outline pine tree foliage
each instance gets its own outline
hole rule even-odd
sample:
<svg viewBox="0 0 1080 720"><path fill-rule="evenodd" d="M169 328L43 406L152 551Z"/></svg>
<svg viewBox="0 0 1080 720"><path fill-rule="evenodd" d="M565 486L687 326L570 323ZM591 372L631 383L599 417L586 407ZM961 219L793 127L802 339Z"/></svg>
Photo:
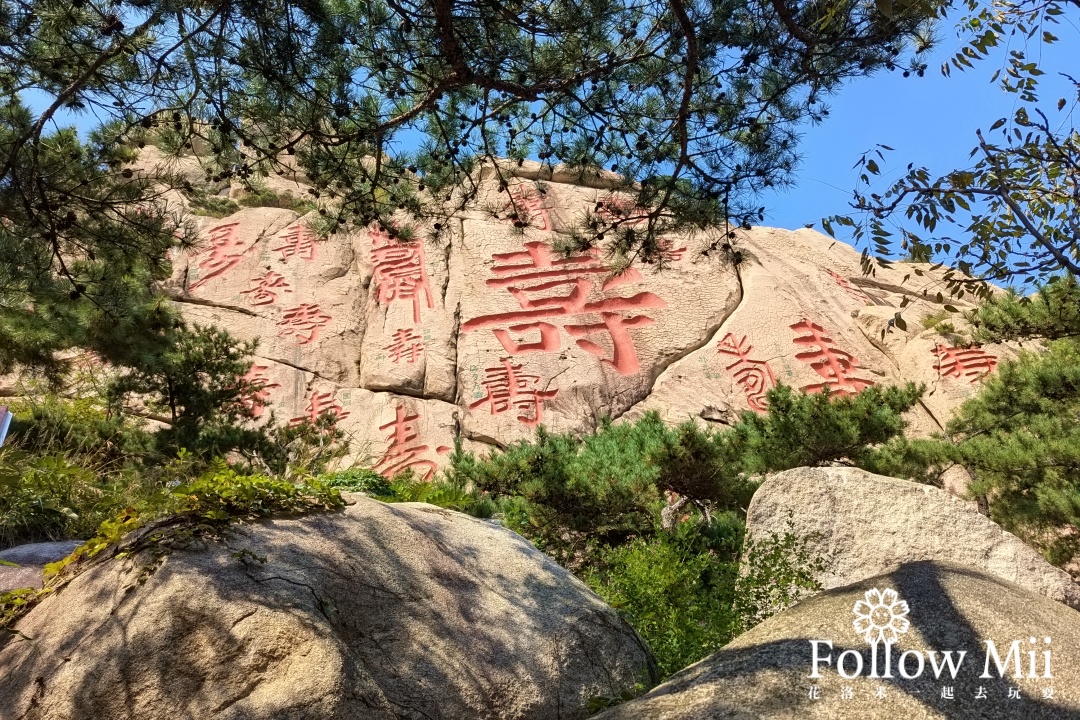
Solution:
<svg viewBox="0 0 1080 720"><path fill-rule="evenodd" d="M972 318L974 340L981 342L1021 341L1028 339L1045 339L1080 338L1080 285L1073 274L1052 278L1032 295L1022 295L1014 290L994 297L980 305Z"/></svg>
<svg viewBox="0 0 1080 720"><path fill-rule="evenodd" d="M760 216L754 193L786 182L797 159L796 126L825 116L824 99L846 79L885 68L917 67L909 49L923 40L934 6L921 0L886 3L863 0L710 0L431 0L225 2L8 0L0 4L0 373L18 363L48 366L58 349L78 345L104 351L161 321L151 290L168 272L165 251L185 229L152 201L167 187L184 188L183 179L144 176L123 165L146 142L201 156L209 181L239 180L257 184L260 175L302 170L313 184L329 231L380 221L394 233L394 213L443 215L471 200L483 167L506 179L506 166L495 158L564 165L586 182L595 182L602 170L617 173L649 218L646 226L622 216L584 228L582 243L607 237L622 254L656 254L658 233L675 226L700 227L723 220L740 225ZM92 129L81 137L65 126L76 117Z"/></svg>
<svg viewBox="0 0 1080 720"><path fill-rule="evenodd" d="M1075 278L1068 276L1053 280L1031 296L1022 297L1011 291L981 305L973 316L976 337L986 341L1041 339L1044 346L1022 351L1018 359L1001 363L975 396L962 404L941 438L914 440L895 438L869 454L863 467L876 472L938 484L944 471L959 464L974 476L969 492L987 500L991 519L1045 551L1052 562L1065 563L1080 549L1080 342L1078 338L1078 290Z"/></svg>
<svg viewBox="0 0 1080 720"><path fill-rule="evenodd" d="M252 444L258 435L258 431L245 429L243 425L255 419L253 399L262 388L260 383L244 378L251 367L251 354L257 346L255 342L237 343L226 333L215 328L184 327L172 332L172 340L164 350L132 361L133 367L116 378L108 388L109 401L116 411L123 412L130 403L142 401L150 415L161 417L168 426L155 434L163 455L170 456L182 447L214 457L246 444Z"/></svg>
<svg viewBox="0 0 1080 720"><path fill-rule="evenodd" d="M171 314L156 294L154 285L168 276L165 250L174 243L174 226L162 212L144 203L148 196L144 182L123 178L120 164L131 152L98 133L81 143L72 129L55 132L20 153L10 154L18 138L34 130L33 116L14 94L0 104L0 156L8 152L4 174L0 176L0 373L9 372L15 364L47 370L55 380L61 369L56 353L74 347L89 348L112 360L122 360L125 353L173 322Z"/></svg>
<svg viewBox="0 0 1080 720"><path fill-rule="evenodd" d="M516 498L521 507L509 514L513 526L562 562L578 561L595 546L618 545L633 537L654 533L667 492L685 497L707 518L726 511L743 514L763 474L808 465L865 462L873 447L903 433L902 413L914 406L923 390L911 384L903 388L869 388L854 396L800 393L782 385L768 392L769 413L762 415L746 411L733 427L709 433L690 422L671 428L652 412L633 423L604 423L597 432L583 437L551 434L541 429L534 441L520 441L482 460L459 450L453 455L448 475L452 482L489 493L494 498Z"/></svg>
<svg viewBox="0 0 1080 720"><path fill-rule="evenodd" d="M991 518L1016 533L1047 549L1051 559L1062 563L1080 549L1080 373L1080 346L1071 341L1053 341L1045 354L1025 353L1017 361L1003 364L978 396L965 404L948 429L959 449L961 462L972 471L975 479L971 492L989 497Z"/></svg>

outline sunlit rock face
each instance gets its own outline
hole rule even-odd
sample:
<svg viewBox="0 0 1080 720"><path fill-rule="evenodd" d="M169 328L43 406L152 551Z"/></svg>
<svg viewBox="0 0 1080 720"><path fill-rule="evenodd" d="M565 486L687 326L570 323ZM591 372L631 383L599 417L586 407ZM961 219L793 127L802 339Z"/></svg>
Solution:
<svg viewBox="0 0 1080 720"><path fill-rule="evenodd" d="M579 580L513 532L482 520L420 503L387 504L349 494L344 510L235 526L227 541L171 550L158 559L139 553L95 563L20 619L19 631L0 637L0 717L30 720L139 720L145 718L240 720L364 718L374 720L486 718L492 720L584 720L590 698L616 696L657 679L651 656L636 632Z"/></svg>
<svg viewBox="0 0 1080 720"><path fill-rule="evenodd" d="M563 254L555 246L590 218L632 213L629 195L573 183L565 176L540 181L527 166L501 191L492 175L469 205L436 223L401 220L410 241L373 228L320 238L308 225L319 216L278 208L246 208L224 218L193 216L201 242L176 256L169 291L189 321L220 326L239 338L260 340L252 373L267 384L255 405L285 423L333 411L352 440L352 461L369 463L388 475L408 467L425 476L444 464L459 432L469 447L500 446L531 436L539 425L558 432L591 430L602 418L633 419L652 409L671 422L730 423L744 410L764 412L766 390L780 383L808 390L853 394L867 387L917 381L928 385L926 399L909 414L910 432L917 435L939 430L957 405L977 390L980 380L1016 351L1006 346L957 348L921 320L942 311L943 271L904 262L863 277L858 250L810 230L750 229L729 237L721 230L663 237L663 259L615 273L602 249ZM304 185L274 177L271 190L303 194ZM905 300L906 331L890 322ZM963 300L948 300L960 310L972 307Z"/></svg>

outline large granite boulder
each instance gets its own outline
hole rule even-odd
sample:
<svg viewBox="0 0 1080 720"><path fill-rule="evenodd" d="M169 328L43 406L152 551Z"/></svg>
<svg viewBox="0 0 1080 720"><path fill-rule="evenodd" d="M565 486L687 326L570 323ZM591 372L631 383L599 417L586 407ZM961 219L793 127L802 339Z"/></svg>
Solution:
<svg viewBox="0 0 1080 720"><path fill-rule="evenodd" d="M0 651L0 717L30 720L206 719L223 720L294 719L583 718L590 697L616 695L652 678L654 664L636 633L582 583L510 531L464 515L421 504L388 505L354 495L355 504L340 512L263 522L238 528L226 541L209 543L205 548L173 551L155 569L141 556L94 565L23 618Z"/></svg>
<svg viewBox="0 0 1080 720"><path fill-rule="evenodd" d="M950 718L954 720L1065 720L1080 717L1080 615L1074 610L981 571L950 563L920 562L907 564L882 575L817 595L753 628L710 657L681 672L642 697L595 716L596 720L698 720L717 718L792 720L837 720ZM886 670L886 648L881 636L896 633ZM872 665L874 652L867 636L877 643L877 666Z"/></svg>
<svg viewBox="0 0 1080 720"><path fill-rule="evenodd" d="M870 473L856 468L829 467L825 468L798 468L771 475L758 489L748 509L747 524L750 537L764 537L787 530L790 521L795 533L808 539L810 552L832 557L831 567L820 579L826 590L877 575L896 564L924 560L950 561L973 567L1075 608L1080 608L1080 588L1067 573L1047 562L1039 553L976 511L973 505L934 487Z"/></svg>

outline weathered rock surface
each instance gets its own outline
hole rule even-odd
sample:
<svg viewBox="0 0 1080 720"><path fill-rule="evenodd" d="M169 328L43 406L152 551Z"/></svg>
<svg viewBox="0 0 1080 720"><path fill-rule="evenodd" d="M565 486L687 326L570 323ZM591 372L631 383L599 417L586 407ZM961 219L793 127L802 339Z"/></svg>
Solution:
<svg viewBox="0 0 1080 720"><path fill-rule="evenodd" d="M31 587L40 588L43 583L42 572L45 565L63 559L82 543L75 541L59 541L26 544L13 547L0 551L0 561L14 563L17 567L0 564L0 592L20 588Z"/></svg>
<svg viewBox="0 0 1080 720"><path fill-rule="evenodd" d="M365 460L387 475L409 466L424 476L444 464L455 433L488 445L504 445L532 434L540 423L555 431L588 431L605 416L631 420L653 409L670 421L733 422L742 410L764 411L764 392L779 382L806 389L850 393L875 384L927 381L936 392L908 417L915 435L938 430L953 408L977 389L978 380L1016 351L1004 345L959 350L918 321L942 310L940 269L903 263L864 278L857 250L812 231L756 228L727 237L722 229L663 237L663 267L638 263L615 275L602 248L562 256L554 248L590 220L632 214L632 197L615 191L610 176L577 181L568 173L527 163L522 167L486 167L473 201L437 221L399 219L400 237L374 227L318 239L307 225L318 217L278 208L248 208L222 219L193 216L203 243L175 257L169 292L190 321L216 324L241 338L261 340L253 373L268 384L257 402L286 422L328 411L337 413L354 442L353 462ZM163 167L198 184L199 165L194 157L171 160L148 147L144 165ZM273 192L305 196L306 185L275 176L263 182ZM908 331L889 325L905 298ZM241 188L206 188L242 199Z"/></svg>
<svg viewBox="0 0 1080 720"><path fill-rule="evenodd" d="M31 643L11 636L0 650L0 717L51 720L149 718L256 720L260 718L395 718L582 718L590 696L617 694L650 677L651 659L636 634L583 584L512 532L470 517L421 504L387 505L353 495L356 504L341 512L264 522L242 528L224 543L212 543L204 551L171 551L158 568L149 572L136 562L114 560L92 567L33 610L16 627Z"/></svg>
<svg viewBox="0 0 1080 720"><path fill-rule="evenodd" d="M824 468L798 468L772 475L759 487L747 511L748 534L755 538L786 531L790 519L795 533L810 540L809 549L816 554L833 557L831 568L819 579L827 590L877 575L896 564L926 560L951 561L975 568L1075 608L1080 608L1080 588L1066 572L1049 564L1039 553L976 511L972 505L934 487L869 473L855 468L828 467Z"/></svg>
<svg viewBox="0 0 1080 720"><path fill-rule="evenodd" d="M950 718L956 720L1066 719L1080 717L1080 613L986 573L950 563L918 562L848 586L823 592L760 624L708 658L679 673L644 696L595 716L596 720L700 720L704 718L835 720ZM868 591L893 589L907 606L874 603L894 608L886 623L896 616L909 621L891 652L890 679L871 678L871 651L865 636L853 628L856 603L866 603ZM821 678L812 678L812 640L829 640L833 646L818 645L819 657L831 656L831 664L819 663ZM854 653L845 656L846 679L836 672L839 656L849 649L864 656L862 671L857 674ZM924 665L921 675L914 652L903 661L909 680L898 673L900 654L918 650ZM987 666L987 641L992 641L1004 667L1004 678L991 657ZM954 663L963 651L954 680L942 655L951 650ZM1015 677L1017 664L1006 657L1014 640L1018 643L1014 660L1022 661L1022 677ZM879 643L878 676L884 674L885 644ZM1043 651L1051 650L1050 676L1046 677ZM1034 673L1029 666L1028 650L1034 650ZM936 678L929 651L942 672Z"/></svg>
<svg viewBox="0 0 1080 720"><path fill-rule="evenodd" d="M660 376L648 398L626 413L632 418L652 409L670 422L693 420L730 422L722 411L765 410L764 392L779 383L814 392L828 385L834 394L851 394L873 385L900 385L910 381L927 383L930 402L923 402L908 413L909 432L917 436L940 430L954 409L977 389L977 382L995 367L1000 357L1015 357L1015 350L1003 344L955 351L935 332L922 329L921 319L943 308L936 300L935 274L924 265L879 271L872 279L861 275L859 253L847 245L810 230L789 231L757 227L741 233L734 244L742 255L737 267L741 291L740 303L704 346L672 365ZM890 323L905 297L910 305L904 310L908 330L901 330ZM913 275L916 268L925 275Z"/></svg>

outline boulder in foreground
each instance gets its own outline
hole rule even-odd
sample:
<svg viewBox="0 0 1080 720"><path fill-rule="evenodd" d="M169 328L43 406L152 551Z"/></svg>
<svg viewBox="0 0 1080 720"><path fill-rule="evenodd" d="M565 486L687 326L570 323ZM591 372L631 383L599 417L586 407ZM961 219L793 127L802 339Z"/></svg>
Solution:
<svg viewBox="0 0 1080 720"><path fill-rule="evenodd" d="M980 571L950 563L920 562L901 566L884 575L816 595L758 625L710 657L686 669L646 695L595 716L596 720L695 720L719 718L794 720L837 720L949 718L955 720L1065 720L1080 717L1080 612ZM885 646L879 639L884 627L893 626L897 638L890 654L890 679L870 677L872 656L868 635L879 641L877 675L885 675ZM987 640L992 642L1005 671L1000 673L997 660L989 658ZM948 650L957 671L954 679L944 657ZM1045 677L1045 650L1050 650L1050 677ZM817 640L818 677L813 677L815 644ZM836 669L843 653L843 668L850 678L843 677ZM901 655L909 678L899 675ZM1029 667L1029 648L1034 650L1034 668ZM1015 677L1016 660L1022 664L1021 677ZM853 626L864 610L860 630Z"/></svg>
<svg viewBox="0 0 1080 720"><path fill-rule="evenodd" d="M793 469L772 475L756 492L747 512L748 535L761 537L785 532L790 517L796 534L810 539L809 551L833 558L831 568L820 579L825 589L843 586L881 573L898 564L927 560L955 562L974 567L1080 610L1080 587L1062 570L1048 563L1038 552L979 513L971 505L942 490L914 482L872 474L856 468L822 467Z"/></svg>
<svg viewBox="0 0 1080 720"><path fill-rule="evenodd" d="M242 526L225 542L211 542L203 550L173 551L148 575L142 558L109 561L90 568L23 618L15 628L33 643L11 637L0 650L0 717L55 720L188 719L193 720L467 718L582 718L590 697L616 695L652 678L653 661L634 631L579 581L512 532L467 516L421 504L388 505L356 496L357 503L340 512Z"/></svg>

